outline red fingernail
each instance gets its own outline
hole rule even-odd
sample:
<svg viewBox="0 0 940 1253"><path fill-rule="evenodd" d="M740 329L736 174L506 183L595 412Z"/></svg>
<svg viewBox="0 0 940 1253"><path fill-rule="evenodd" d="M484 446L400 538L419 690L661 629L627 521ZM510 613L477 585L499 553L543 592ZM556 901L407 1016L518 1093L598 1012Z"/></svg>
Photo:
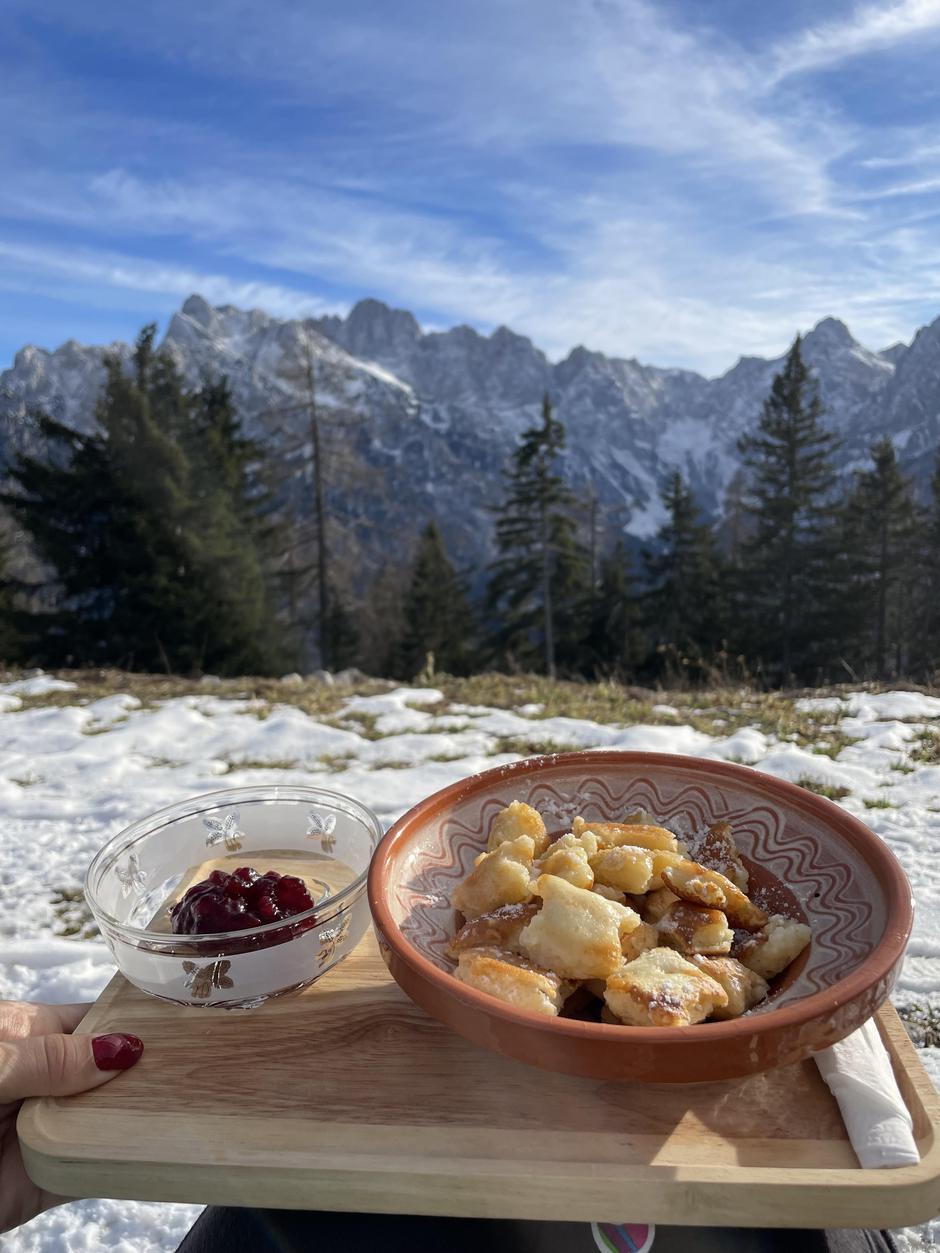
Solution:
<svg viewBox="0 0 940 1253"><path fill-rule="evenodd" d="M125 1070L134 1065L142 1054L144 1046L142 1041L135 1035L123 1033L112 1033L92 1038L93 1055L97 1068L102 1071Z"/></svg>

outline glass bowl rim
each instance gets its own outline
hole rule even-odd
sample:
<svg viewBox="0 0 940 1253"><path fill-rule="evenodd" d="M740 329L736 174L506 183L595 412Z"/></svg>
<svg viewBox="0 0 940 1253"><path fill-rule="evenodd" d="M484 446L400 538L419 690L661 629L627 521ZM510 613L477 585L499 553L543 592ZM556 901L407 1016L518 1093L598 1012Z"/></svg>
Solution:
<svg viewBox="0 0 940 1253"><path fill-rule="evenodd" d="M364 892L373 855L384 834L378 815L360 801L346 794L313 785L263 784L255 786L244 786L200 794L164 807L124 827L101 846L88 866L83 883L84 898L96 919L126 937L168 940L171 935L175 943L196 945L214 941L223 946L226 941L267 934L313 917L329 909L328 923L342 907ZM131 926L118 920L97 902L91 880L105 862L113 861L139 838L178 819L197 815L204 810L251 801L312 801L315 797L327 804L338 801L352 808L354 817L361 819L372 837L372 848L366 868L345 888L324 898L309 910L263 925L233 931L179 935Z"/></svg>

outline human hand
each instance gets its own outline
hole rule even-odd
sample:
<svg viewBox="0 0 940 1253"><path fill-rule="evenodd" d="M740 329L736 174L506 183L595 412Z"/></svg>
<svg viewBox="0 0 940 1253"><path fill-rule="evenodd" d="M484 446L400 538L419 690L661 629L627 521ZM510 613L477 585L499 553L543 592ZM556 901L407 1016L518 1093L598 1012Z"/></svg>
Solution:
<svg viewBox="0 0 940 1253"><path fill-rule="evenodd" d="M68 1096L99 1086L134 1064L142 1054L144 1044L134 1035L115 1033L96 1037L71 1034L87 1012L88 1005L43 1005L24 1002L0 1001L0 1233L14 1228L67 1199L47 1192L35 1185L25 1171L16 1130L17 1113L24 1099L35 1096Z"/></svg>

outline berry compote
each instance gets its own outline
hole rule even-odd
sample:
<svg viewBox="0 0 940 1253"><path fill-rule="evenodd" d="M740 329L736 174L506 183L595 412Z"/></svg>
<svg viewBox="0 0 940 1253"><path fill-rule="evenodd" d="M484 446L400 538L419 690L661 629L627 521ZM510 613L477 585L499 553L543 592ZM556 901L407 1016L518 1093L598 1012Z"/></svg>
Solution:
<svg viewBox="0 0 940 1253"><path fill-rule="evenodd" d="M171 924L174 934L203 934L245 930L294 917L311 909L315 903L304 881L298 877L270 870L261 875L251 867L240 867L230 874L221 870L213 870L207 878L190 888L172 910ZM317 924L312 917L287 928L279 928L263 937L264 943L279 943Z"/></svg>

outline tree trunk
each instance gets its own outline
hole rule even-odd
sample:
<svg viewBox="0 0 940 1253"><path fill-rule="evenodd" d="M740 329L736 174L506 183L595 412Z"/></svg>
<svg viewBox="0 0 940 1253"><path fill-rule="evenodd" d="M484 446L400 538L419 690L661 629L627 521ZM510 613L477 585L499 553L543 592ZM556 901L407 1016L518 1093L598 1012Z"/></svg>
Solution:
<svg viewBox="0 0 940 1253"><path fill-rule="evenodd" d="M592 487L589 500L590 568L590 600L592 611L596 603L597 581L597 496Z"/></svg>
<svg viewBox="0 0 940 1253"><path fill-rule="evenodd" d="M321 667L329 669L331 661L331 642L328 637L329 597L328 561L326 538L326 512L324 494L324 481L320 429L316 410L314 377L312 355L308 352L306 359L306 375L310 429L313 462L314 500L317 534L318 627L318 643Z"/></svg>
<svg viewBox="0 0 940 1253"><path fill-rule="evenodd" d="M544 625L545 658L547 675L553 680L556 676L553 611L551 587L551 568L547 510L543 504L540 508L540 520L542 567L542 582Z"/></svg>
<svg viewBox="0 0 940 1253"><path fill-rule="evenodd" d="M787 543L783 583L783 604L784 608L781 624L782 681L785 686L789 683L791 663L792 618L793 608L792 602L793 598L792 583L793 547L789 539Z"/></svg>
<svg viewBox="0 0 940 1253"><path fill-rule="evenodd" d="M885 677L886 645L887 591L888 563L888 522L883 508L880 523L880 543L876 618L876 671L879 678Z"/></svg>

